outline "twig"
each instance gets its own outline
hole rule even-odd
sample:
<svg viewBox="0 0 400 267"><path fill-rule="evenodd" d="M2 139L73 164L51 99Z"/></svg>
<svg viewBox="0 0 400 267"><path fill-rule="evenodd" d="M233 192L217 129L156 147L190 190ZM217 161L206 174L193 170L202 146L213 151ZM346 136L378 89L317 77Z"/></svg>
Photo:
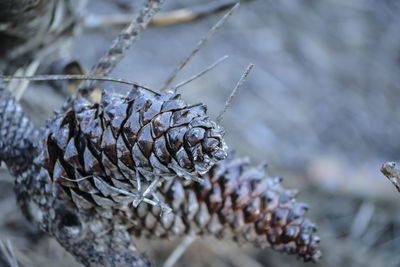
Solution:
<svg viewBox="0 0 400 267"><path fill-rule="evenodd" d="M197 44L195 48L177 67L172 73L167 80L164 86L161 91L166 90L170 85L177 75L185 66L190 60L213 35L222 27L231 16L239 7L240 6L239 2L234 5L232 9L221 18L207 33Z"/></svg>
<svg viewBox="0 0 400 267"><path fill-rule="evenodd" d="M109 49L106 53L98 62L92 69L90 73L93 76L107 76L116 66L122 59L131 46L137 41L141 34L157 11L159 10L162 4L166 0L147 0L145 5L141 11L139 16L136 20L131 22L119 35L113 42L113 43ZM92 82L88 82L78 88L78 93L84 96L90 95L88 94L95 89L96 84Z"/></svg>
<svg viewBox="0 0 400 267"><path fill-rule="evenodd" d="M9 84L8 89L14 96L17 101L19 101L27 88L29 84L29 80L25 80L21 82L19 82L15 81ZM34 75L38 68L40 64L41 63L37 60L33 60L28 66L24 68L24 67L19 68L15 73L17 75L20 73L25 76L30 76Z"/></svg>
<svg viewBox="0 0 400 267"><path fill-rule="evenodd" d="M156 177L152 182L145 190L143 193L139 193L137 197L133 200L133 204L132 202L133 207L137 208L138 206L144 199L152 190L155 187L159 180L159 177ZM139 180L141 179L136 179Z"/></svg>
<svg viewBox="0 0 400 267"><path fill-rule="evenodd" d="M244 83L247 77L251 70L254 66L254 64L249 64L249 65L246 70L241 77L236 86L229 97L225 104L224 108L217 117L216 122L219 123L221 122L226 111L230 106L237 93Z"/></svg>
<svg viewBox="0 0 400 267"><path fill-rule="evenodd" d="M191 82L196 79L205 74L214 68L223 61L227 59L228 58L227 54L216 61L211 65L209 66L205 69L199 73L196 74L192 76L186 80L183 81L174 86L173 89L175 89L175 90Z"/></svg>
<svg viewBox="0 0 400 267"><path fill-rule="evenodd" d="M394 162L388 162L382 165L381 172L389 179L399 192L400 192L400 171L397 167L397 164Z"/></svg>
<svg viewBox="0 0 400 267"><path fill-rule="evenodd" d="M219 12L221 12L233 7L237 2L237 0L220 0L209 2L211 3L202 4L192 7L183 8L175 10L157 13L150 22L148 26L169 26L201 19ZM87 16L84 22L84 26L88 28L94 28L109 27L125 25L137 17L137 14L127 14L105 15L92 15ZM242 2L249 2L253 0L242 0Z"/></svg>
<svg viewBox="0 0 400 267"><path fill-rule="evenodd" d="M0 251L3 255L8 263L10 267L17 267L19 266L13 251L13 248L11 243L10 240L7 240L7 247L5 246L1 240L0 241Z"/></svg>
<svg viewBox="0 0 400 267"><path fill-rule="evenodd" d="M212 254L217 255L220 257L225 257L235 264L231 265L233 266L237 266L256 267L260 267L264 266L255 259L242 251L235 246L226 246L225 244L217 242L208 242L206 246L205 246L208 251Z"/></svg>
<svg viewBox="0 0 400 267"><path fill-rule="evenodd" d="M360 207L354 219L350 229L351 235L354 239L356 239L360 238L367 229L369 223L374 213L374 211L375 207L373 203L366 201L364 201Z"/></svg>
<svg viewBox="0 0 400 267"><path fill-rule="evenodd" d="M18 267L18 263L16 259L16 256L15 256L13 248L10 240L8 238L7 243L7 247L11 258L11 262L10 262L12 267Z"/></svg>
<svg viewBox="0 0 400 267"><path fill-rule="evenodd" d="M122 79L114 78L99 77L87 75L35 75L33 76L0 76L0 80L4 81L21 80L38 81L61 80L88 80L103 81L114 82L131 85L134 86L139 87L153 93L157 95L160 95L160 93L153 90L147 87L136 82L128 81Z"/></svg>
<svg viewBox="0 0 400 267"><path fill-rule="evenodd" d="M172 267L183 254L190 245L196 240L196 236L194 235L187 235L182 241L174 250L170 255L163 265L163 267Z"/></svg>

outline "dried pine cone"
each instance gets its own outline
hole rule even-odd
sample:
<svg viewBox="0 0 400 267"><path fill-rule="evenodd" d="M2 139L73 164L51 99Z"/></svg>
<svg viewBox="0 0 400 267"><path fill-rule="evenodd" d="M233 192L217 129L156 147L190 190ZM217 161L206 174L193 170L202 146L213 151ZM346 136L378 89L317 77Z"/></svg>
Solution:
<svg viewBox="0 0 400 267"><path fill-rule="evenodd" d="M9 92L5 89L0 88L0 162L5 162L13 176L23 172L27 168L29 163L32 162L34 155L31 153L33 146L29 140L37 137L38 135L36 130L33 125L25 115L21 107L17 105Z"/></svg>
<svg viewBox="0 0 400 267"><path fill-rule="evenodd" d="M263 169L250 167L245 163L228 159L221 161L226 155L222 129L205 117L205 107L201 105L186 106L177 94L168 93L158 96L139 90L133 90L127 97L103 93L101 104L93 104L82 98L76 99L70 108L57 112L47 125L36 162L43 166L52 181L53 194L60 200L72 203L81 211L90 212L94 210L104 218L119 218L132 235L165 238L192 233L200 235L213 235L219 238L232 238L240 242L250 242L262 247L268 246L291 254L297 254L306 261L315 261L322 255L318 249L319 238L314 234L316 227L305 218L307 206L294 200L294 193L283 189L279 184L280 178L268 178ZM162 214L165 204L173 209L171 213ZM145 194L151 194L148 199Z"/></svg>
<svg viewBox="0 0 400 267"><path fill-rule="evenodd" d="M104 92L100 104L93 104L82 98L77 98L69 109L56 112L55 116L48 121L40 151L43 151L36 161L48 171L54 182L54 193L61 198L72 199L78 208L89 209L96 206L105 211L104 216L111 216L107 208L123 208L134 200L134 207L143 200L154 205L161 204L153 190L159 180L171 179L177 176L192 180L203 180L199 177L207 172L216 162L226 157L226 148L223 138L223 129L210 120L206 115L206 106L199 104L190 106L184 103L179 94L168 93L157 95L135 88L125 97ZM152 199L146 198L150 193Z"/></svg>
<svg viewBox="0 0 400 267"><path fill-rule="evenodd" d="M246 163L235 160L227 159L216 164L204 177L205 183L186 182L179 179L174 179L163 185L162 194L165 202L172 207L173 212L160 217L160 208L142 202L138 208L125 212L132 222L131 233L136 236L142 236L156 238L165 238L192 233L199 235L211 235L225 239L230 237L239 242L248 242L253 243L260 247L268 247L291 254L297 254L306 261L316 261L322 255L318 248L319 238L314 234L316 227L304 216L308 208L306 204L296 202L294 198L295 193L283 189L280 185L281 178L271 178L266 176L264 169L251 167Z"/></svg>
<svg viewBox="0 0 400 267"><path fill-rule="evenodd" d="M151 266L145 255L140 255L135 244L120 221L125 218L116 216L110 219L98 216L91 210L82 210L77 208L73 202L54 197L52 190L52 181L47 171L33 162L34 158L39 154L36 143L40 141L37 131L18 103L13 98L7 90L0 88L0 161L5 162L11 173L16 177L14 189L22 212L30 221L52 236L80 262L86 266Z"/></svg>

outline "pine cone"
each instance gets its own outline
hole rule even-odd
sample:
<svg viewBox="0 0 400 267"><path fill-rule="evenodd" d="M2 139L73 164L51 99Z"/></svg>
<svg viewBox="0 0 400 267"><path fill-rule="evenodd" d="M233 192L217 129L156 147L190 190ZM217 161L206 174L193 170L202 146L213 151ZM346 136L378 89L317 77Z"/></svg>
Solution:
<svg viewBox="0 0 400 267"><path fill-rule="evenodd" d="M32 153L33 145L30 140L35 140L38 136L37 132L33 125L23 112L22 108L17 104L9 92L5 89L0 88L0 162L5 162L13 175L16 175L24 171L32 161L35 155Z"/></svg>
<svg viewBox="0 0 400 267"><path fill-rule="evenodd" d="M122 208L134 200L135 207L143 200L156 205L160 204L153 190L159 180L168 180L177 176L190 180L203 181L200 177L210 169L217 161L226 158L226 148L223 138L223 129L210 120L206 115L206 106L199 104L190 106L184 103L179 94L168 93L157 95L135 88L125 97L104 92L100 104L93 104L82 98L77 98L69 109L56 112L55 116L48 121L42 144L38 151L43 151L36 161L48 171L54 182L54 193L61 198L70 199L80 208L89 209L96 206L102 210L104 216L111 216L108 208ZM152 199L146 198L149 193Z"/></svg>
<svg viewBox="0 0 400 267"><path fill-rule="evenodd" d="M141 203L138 208L126 211L126 216L130 218L132 223L131 230L132 235L154 238L170 238L174 236L192 233L199 235L213 235L218 238L232 238L240 243L249 242L261 247L268 247L291 254L297 254L306 261L316 261L322 255L318 248L319 238L314 233L317 229L305 216L307 205L295 201L294 197L296 193L285 190L280 186L281 177L273 178L267 177L263 168L255 168L237 160L227 159L216 164L204 177L205 183L201 184L192 182L186 183L179 179L174 179L165 184L162 190L163 200L172 207L173 212L160 217L161 208Z"/></svg>
<svg viewBox="0 0 400 267"><path fill-rule="evenodd" d="M232 238L239 242L249 242L261 247L269 247L292 254L297 254L306 261L316 261L321 254L317 247L320 239L315 235L315 226L304 217L308 206L294 201L295 193L283 189L279 183L281 179L267 177L263 169L250 167L245 163L228 159L221 161L226 155L222 129L205 116L205 107L201 105L186 106L177 94L168 93L157 96L141 90L134 90L126 97L104 93L100 104L93 104L82 98L76 99L71 107L57 112L47 125L36 162L45 168L52 180L53 194L60 200L72 203L80 210L89 212L93 210L105 218L119 218L134 236L166 238L192 233L199 235L213 235L219 238ZM172 208L172 213L163 214L164 204ZM147 192L152 194L149 198L145 198ZM128 205L134 200L133 207Z"/></svg>

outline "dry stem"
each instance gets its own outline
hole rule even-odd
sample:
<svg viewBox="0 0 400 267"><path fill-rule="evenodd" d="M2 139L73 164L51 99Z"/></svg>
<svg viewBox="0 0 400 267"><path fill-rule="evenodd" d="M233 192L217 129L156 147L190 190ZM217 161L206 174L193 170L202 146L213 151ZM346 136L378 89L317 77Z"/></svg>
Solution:
<svg viewBox="0 0 400 267"><path fill-rule="evenodd" d="M388 162L382 165L381 172L389 179L399 192L400 192L400 171L398 167L397 169L397 164L394 162Z"/></svg>
<svg viewBox="0 0 400 267"><path fill-rule="evenodd" d="M148 24L155 14L160 8L164 1L165 0L147 0L145 5L141 11L139 17L125 28L113 42L113 43L109 49L106 53L90 71L91 76L106 76L111 73L111 72L123 58L126 53L130 48L138 39ZM93 82L89 82L84 85L78 88L78 92L83 96L87 96L96 88L96 83Z"/></svg>
<svg viewBox="0 0 400 267"><path fill-rule="evenodd" d="M163 91L167 89L180 71L181 70L183 69L193 56L197 54L197 53L218 30L223 26L232 15L239 7L240 6L239 2L234 5L232 9L221 18L207 33L198 43L194 49L177 67L172 73L167 80L164 86L161 91Z"/></svg>

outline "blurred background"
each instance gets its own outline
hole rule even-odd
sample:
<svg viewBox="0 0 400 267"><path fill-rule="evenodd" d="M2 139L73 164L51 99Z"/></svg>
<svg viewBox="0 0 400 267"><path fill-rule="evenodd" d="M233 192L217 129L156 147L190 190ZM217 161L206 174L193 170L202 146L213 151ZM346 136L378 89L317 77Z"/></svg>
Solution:
<svg viewBox="0 0 400 267"><path fill-rule="evenodd" d="M209 41L176 78L177 83L199 72L225 54L230 57L209 73L178 90L189 103L201 102L207 104L210 117L216 118L232 90L249 63L254 63L255 67L222 121L229 147L236 150L236 157L249 157L253 164L268 162L270 175L286 177L282 185L289 189L298 188L301 192L297 200L310 204L309 218L318 225L323 257L315 266L400 266L400 196L379 170L383 162L400 159L400 2L396 0L281 0L256 0L245 2L222 29ZM112 76L142 83L159 90L170 74L209 29L223 14L219 13L196 21L170 26L148 28L115 70ZM0 240L10 239L18 258L29 266L79 266L57 243L31 227L23 218L16 204L11 181L6 170L1 170L0 189ZM230 242L223 242L208 238L198 238L178 262L178 266L307 266L295 257ZM83 27L67 60L77 60L88 69L101 57L122 28L114 25L96 25L90 22L97 16L136 13L142 5L142 1L114 0L89 1ZM27 112L38 126L42 125L53 109L62 106L64 96L46 83L33 83L20 99ZM158 267L179 242L140 240L140 247ZM177 0L165 2L163 11L204 4L212 1ZM127 90L110 83L106 83L105 87Z"/></svg>

